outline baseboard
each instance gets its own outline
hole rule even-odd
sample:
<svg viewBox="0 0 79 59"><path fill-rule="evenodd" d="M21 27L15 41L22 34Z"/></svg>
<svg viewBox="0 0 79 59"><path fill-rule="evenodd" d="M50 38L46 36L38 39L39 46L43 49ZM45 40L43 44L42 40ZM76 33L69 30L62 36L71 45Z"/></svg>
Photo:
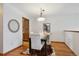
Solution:
<svg viewBox="0 0 79 59"><path fill-rule="evenodd" d="M64 41L64 43L71 51L75 56L77 56L74 52L73 50L72 52L72 50Z"/></svg>
<svg viewBox="0 0 79 59"><path fill-rule="evenodd" d="M66 42L58 41L50 41L53 43L64 43Z"/></svg>
<svg viewBox="0 0 79 59"><path fill-rule="evenodd" d="M7 56L5 55L13 51L22 46L22 45L19 46L5 53L1 53L2 55L3 56Z"/></svg>

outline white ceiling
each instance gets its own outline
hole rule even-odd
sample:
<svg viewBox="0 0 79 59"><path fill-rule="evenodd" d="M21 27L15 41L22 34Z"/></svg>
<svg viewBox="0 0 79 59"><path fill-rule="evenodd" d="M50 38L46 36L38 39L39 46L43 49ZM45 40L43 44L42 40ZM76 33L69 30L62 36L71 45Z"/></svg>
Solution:
<svg viewBox="0 0 79 59"><path fill-rule="evenodd" d="M29 15L33 17L38 17L40 13L40 8L42 8L46 10L44 13L44 17L51 17L55 15L69 15L70 13L70 15L74 14L78 14L79 16L79 4L77 3L13 3L15 4L10 4L22 11L27 15Z"/></svg>

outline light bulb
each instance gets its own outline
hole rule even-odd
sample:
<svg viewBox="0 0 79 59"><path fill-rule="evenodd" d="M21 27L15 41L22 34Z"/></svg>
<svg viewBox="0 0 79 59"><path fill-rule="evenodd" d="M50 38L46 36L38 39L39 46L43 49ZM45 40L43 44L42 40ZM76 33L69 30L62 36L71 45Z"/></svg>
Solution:
<svg viewBox="0 0 79 59"><path fill-rule="evenodd" d="M40 17L36 20L41 21L45 21L45 18L44 17Z"/></svg>

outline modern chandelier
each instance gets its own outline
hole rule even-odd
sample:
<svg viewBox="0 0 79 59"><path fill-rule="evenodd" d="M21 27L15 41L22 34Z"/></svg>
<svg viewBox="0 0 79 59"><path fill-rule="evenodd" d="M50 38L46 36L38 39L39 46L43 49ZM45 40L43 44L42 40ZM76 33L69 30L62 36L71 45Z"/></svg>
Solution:
<svg viewBox="0 0 79 59"><path fill-rule="evenodd" d="M45 10L41 8L40 11L40 17L36 20L41 21L45 21L45 18L43 17L43 13Z"/></svg>

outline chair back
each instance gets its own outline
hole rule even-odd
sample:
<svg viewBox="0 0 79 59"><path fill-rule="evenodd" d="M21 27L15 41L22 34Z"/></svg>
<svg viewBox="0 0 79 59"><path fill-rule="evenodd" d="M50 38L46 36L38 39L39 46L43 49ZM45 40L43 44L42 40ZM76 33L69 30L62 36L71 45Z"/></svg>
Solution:
<svg viewBox="0 0 79 59"><path fill-rule="evenodd" d="M34 49L40 50L41 48L41 38L40 34L35 34L31 35L31 48Z"/></svg>

